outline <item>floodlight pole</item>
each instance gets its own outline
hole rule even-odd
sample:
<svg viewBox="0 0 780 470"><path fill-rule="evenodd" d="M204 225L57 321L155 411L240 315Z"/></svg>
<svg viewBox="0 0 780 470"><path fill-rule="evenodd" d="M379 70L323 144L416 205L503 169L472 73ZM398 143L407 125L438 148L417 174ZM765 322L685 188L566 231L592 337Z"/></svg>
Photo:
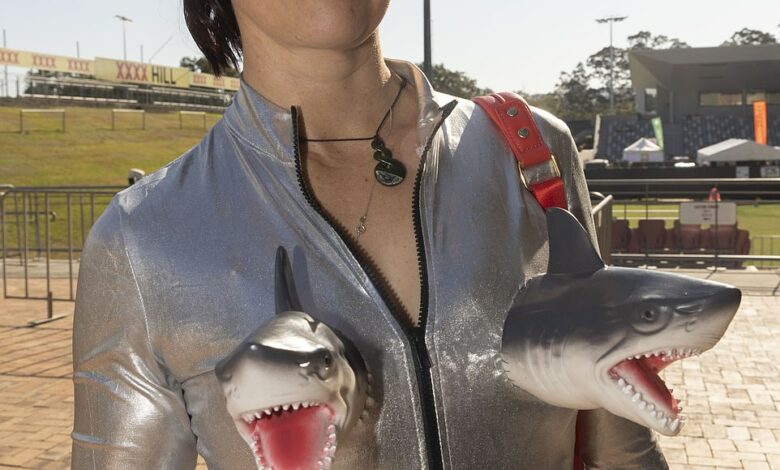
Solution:
<svg viewBox="0 0 780 470"><path fill-rule="evenodd" d="M614 23L623 21L629 17L623 17L611 16L609 17L601 18L596 20L599 24L609 23L610 35L610 77L609 82L610 104L610 114L615 115L615 104L614 81L614 74L615 62L613 42L613 27Z"/></svg>
<svg viewBox="0 0 780 470"><path fill-rule="evenodd" d="M8 98L9 94L8 73L8 67L6 64L4 67L4 97ZM3 48L7 48L6 41L6 31L4 28L2 31Z"/></svg>
<svg viewBox="0 0 780 470"><path fill-rule="evenodd" d="M127 17L120 15L116 15L114 16L122 22L123 38L123 44L124 60L127 61L127 55L126 34L126 23L128 22L132 22L133 20Z"/></svg>
<svg viewBox="0 0 780 470"><path fill-rule="evenodd" d="M423 70L429 80L432 78L432 62L431 39L431 11L430 0L424 0L424 55Z"/></svg>

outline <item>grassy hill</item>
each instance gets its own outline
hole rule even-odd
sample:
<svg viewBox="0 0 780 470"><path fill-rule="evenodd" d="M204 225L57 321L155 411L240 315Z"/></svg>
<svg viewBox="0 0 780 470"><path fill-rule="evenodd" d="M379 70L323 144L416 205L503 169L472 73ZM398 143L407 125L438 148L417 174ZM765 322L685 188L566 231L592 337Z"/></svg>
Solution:
<svg viewBox="0 0 780 470"><path fill-rule="evenodd" d="M205 133L200 116L184 116L184 129L179 129L179 115L175 113L146 113L146 130L140 130L140 115L122 114L117 119L117 131L112 130L111 109L67 107L66 122L67 132L58 132L60 115L25 115L25 134L19 134L19 108L0 107L0 184L13 184L17 186L84 185L125 185L129 168L139 168L149 173L171 161L199 142ZM212 125L222 116L210 113L207 117L207 127Z"/></svg>

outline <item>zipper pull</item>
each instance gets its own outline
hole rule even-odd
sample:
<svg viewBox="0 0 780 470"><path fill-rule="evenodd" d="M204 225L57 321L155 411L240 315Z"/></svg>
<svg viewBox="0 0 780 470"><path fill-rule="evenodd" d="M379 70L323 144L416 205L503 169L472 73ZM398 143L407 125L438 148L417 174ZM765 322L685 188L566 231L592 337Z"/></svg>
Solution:
<svg viewBox="0 0 780 470"><path fill-rule="evenodd" d="M414 331L413 339L414 337L414 344L422 367L427 369L431 369L431 363L429 354L425 342L424 333L422 330Z"/></svg>

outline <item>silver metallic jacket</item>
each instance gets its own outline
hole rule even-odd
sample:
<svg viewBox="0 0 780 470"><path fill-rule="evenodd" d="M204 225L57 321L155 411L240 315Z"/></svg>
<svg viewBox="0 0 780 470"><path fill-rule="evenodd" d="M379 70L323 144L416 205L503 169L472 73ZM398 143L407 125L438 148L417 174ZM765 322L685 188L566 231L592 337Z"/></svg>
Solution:
<svg viewBox="0 0 780 470"><path fill-rule="evenodd" d="M244 83L224 117L194 149L117 195L92 229L81 260L74 328L75 408L72 463L73 469L193 469L198 451L212 469L253 469L254 459L228 416L213 366L274 313L273 259L279 244L289 249L303 307L350 338L358 347L372 373L375 404L339 448L334 469L418 469L434 467L439 459L447 469L572 469L577 411L548 406L508 384L498 364L502 325L513 298L525 279L545 270L547 256L545 218L536 200L521 186L513 156L485 114L471 102L459 99L452 110L453 97L434 92L422 73L410 63L388 60L388 65L415 86L421 102L419 124L421 165L416 223L427 309L424 345L415 346L345 242L316 209L301 176L292 112L273 105ZM601 411L591 411L580 418L581 452L590 468L667 468L650 431ZM563 122L535 108L535 120L561 165L572 211L593 234L587 189L571 135ZM430 386L419 371L430 361ZM440 447L431 435L438 430Z"/></svg>

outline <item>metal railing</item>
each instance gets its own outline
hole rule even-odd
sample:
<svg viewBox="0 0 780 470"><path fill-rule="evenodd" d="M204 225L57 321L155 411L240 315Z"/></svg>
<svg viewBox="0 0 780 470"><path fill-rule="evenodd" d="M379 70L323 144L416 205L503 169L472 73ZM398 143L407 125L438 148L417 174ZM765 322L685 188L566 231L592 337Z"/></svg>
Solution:
<svg viewBox="0 0 780 470"><path fill-rule="evenodd" d="M780 178L722 178L700 179L682 178L678 179L668 178L666 179L589 179L588 184L590 190L612 195L619 201L630 199L658 199L681 198L701 199L713 188L717 189L723 198L749 200L761 199L780 200Z"/></svg>
<svg viewBox="0 0 780 470"><path fill-rule="evenodd" d="M664 220L668 230L670 222L679 219L679 202L687 200L705 201L711 189L716 189L722 201L735 203L740 211L747 211L746 206L760 207L765 206L776 206L780 215L780 178L745 179L732 178L728 179L603 179L587 181L591 190L609 191L614 197L612 212L615 219L626 219L632 224L639 220L654 219ZM776 227L770 235L750 233L750 252L739 254L727 248L722 248L716 239L715 246L695 252L672 249L642 249L638 252L612 252L612 260L618 263L679 266L688 265L703 267L739 267L748 262L759 268L780 268L780 216L771 217L766 220L776 220ZM713 226L716 233L719 225L716 218ZM739 228L751 228L738 222Z"/></svg>
<svg viewBox="0 0 780 470"><path fill-rule="evenodd" d="M591 196L602 197L601 201L592 208L592 215L594 222L599 248L602 258L606 264L611 264L611 256L612 234L611 225L613 217L613 196L611 195L605 197L599 193L592 193Z"/></svg>
<svg viewBox="0 0 780 470"><path fill-rule="evenodd" d="M0 251L2 263L3 293L5 299L47 300L48 306L48 318L30 323L39 324L58 319L53 317L53 301L75 301L74 283L77 275L77 260L91 227L115 194L124 187L112 186L90 187L17 187L3 184L0 188ZM52 277L67 279L67 294L55 294L52 285ZM45 279L45 293L33 293L30 279ZM13 279L22 284L21 294L12 293L9 286Z"/></svg>

